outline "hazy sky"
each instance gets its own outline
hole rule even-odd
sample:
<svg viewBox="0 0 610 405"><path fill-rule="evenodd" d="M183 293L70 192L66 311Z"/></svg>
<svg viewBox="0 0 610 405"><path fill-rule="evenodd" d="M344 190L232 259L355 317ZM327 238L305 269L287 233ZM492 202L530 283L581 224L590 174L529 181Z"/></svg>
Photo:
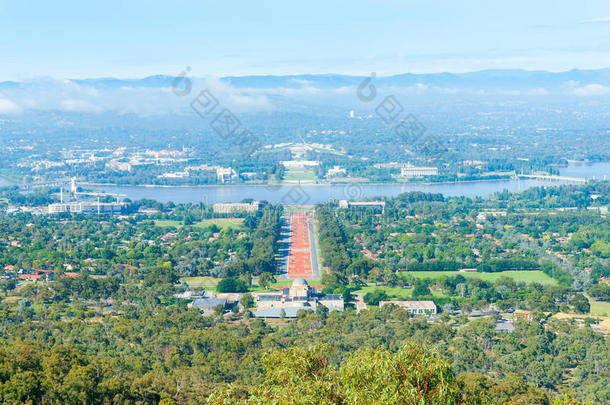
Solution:
<svg viewBox="0 0 610 405"><path fill-rule="evenodd" d="M383 74L410 72L459 72L493 68L513 68L557 70L610 67L610 1L424 1L392 0L362 1L206 1L56 1L0 0L0 81L49 76L56 78L115 77L141 77L154 74L177 74L189 65L196 76L215 75L318 73L366 74L373 71Z"/></svg>

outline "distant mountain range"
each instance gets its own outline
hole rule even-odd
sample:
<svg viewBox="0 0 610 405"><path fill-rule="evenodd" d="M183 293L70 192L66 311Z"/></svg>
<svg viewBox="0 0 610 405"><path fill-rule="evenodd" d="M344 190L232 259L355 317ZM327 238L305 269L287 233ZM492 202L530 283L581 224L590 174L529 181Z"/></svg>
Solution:
<svg viewBox="0 0 610 405"><path fill-rule="evenodd" d="M389 76L375 77L375 83L379 86L391 86L404 87L422 85L450 88L485 89L517 89L540 88L553 89L568 86L598 85L610 86L610 68L591 70L582 70L576 69L564 72L530 71L517 69L513 70L487 70L464 73L441 73L419 74L408 73ZM353 76L337 74L302 74L300 75L274 75L230 76L221 78L220 81L236 88L298 88L309 86L323 89L358 86L367 76ZM70 80L75 83L102 89L112 89L125 87L140 88L155 88L170 87L175 77L164 75L156 75L138 79L101 78ZM22 82L8 81L0 83L0 90L23 88L37 82L34 80Z"/></svg>
<svg viewBox="0 0 610 405"><path fill-rule="evenodd" d="M374 82L380 86L392 86L405 87L421 84L429 86L465 88L519 88L556 87L571 83L582 85L591 84L610 85L610 68L595 70L573 70L565 72L532 71L520 70L488 70L464 73L443 73L417 74L407 73L390 76L376 77ZM319 75L262 76L225 77L222 80L237 88L244 87L262 88L273 87L299 87L304 82L316 87L327 88L359 85L367 76L352 76L333 74Z"/></svg>

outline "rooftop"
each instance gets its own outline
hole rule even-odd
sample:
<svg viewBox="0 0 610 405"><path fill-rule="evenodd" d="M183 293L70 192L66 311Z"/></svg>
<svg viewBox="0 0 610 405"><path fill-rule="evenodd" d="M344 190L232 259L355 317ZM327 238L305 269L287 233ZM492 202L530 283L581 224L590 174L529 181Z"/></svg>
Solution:
<svg viewBox="0 0 610 405"><path fill-rule="evenodd" d="M402 307L412 309L436 309L436 306L433 301L427 300L429 301L380 301L379 304L380 307L391 304Z"/></svg>

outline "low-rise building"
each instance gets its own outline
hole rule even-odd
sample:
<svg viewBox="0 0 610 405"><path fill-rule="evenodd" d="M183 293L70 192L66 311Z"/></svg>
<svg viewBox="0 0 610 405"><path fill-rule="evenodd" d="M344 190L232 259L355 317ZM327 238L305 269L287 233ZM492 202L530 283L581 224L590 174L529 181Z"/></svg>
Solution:
<svg viewBox="0 0 610 405"><path fill-rule="evenodd" d="M438 168L434 167L418 167L408 164L406 166L401 168L401 176L409 178L438 175Z"/></svg>
<svg viewBox="0 0 610 405"><path fill-rule="evenodd" d="M242 211L249 212L256 212L259 208L259 201L254 201L250 203L217 203L213 204L213 211L216 213L229 213Z"/></svg>
<svg viewBox="0 0 610 405"><path fill-rule="evenodd" d="M222 298L198 298L200 299L195 299L192 303L188 304L188 307L193 307L197 308L201 310L211 310L215 309L220 304L224 309L227 305L228 301Z"/></svg>
<svg viewBox="0 0 610 405"><path fill-rule="evenodd" d="M515 318L528 320L529 321L534 320L535 317L533 312L532 311L524 310L516 309L513 314Z"/></svg>
<svg viewBox="0 0 610 405"><path fill-rule="evenodd" d="M344 301L342 295L338 294L323 294L318 292L316 288L310 287L305 279L296 279L290 287L283 288L281 292L273 293L261 293L253 294L256 299L256 307L255 316L264 318L295 317L299 310L314 310L319 306L323 306L332 311L344 311Z"/></svg>
<svg viewBox="0 0 610 405"><path fill-rule="evenodd" d="M281 161L280 163L287 169L301 169L315 167L319 165L319 161L303 160L291 160L289 161Z"/></svg>
<svg viewBox="0 0 610 405"><path fill-rule="evenodd" d="M110 160L112 161L107 162L105 166L106 166L106 169L117 171L125 171L130 172L132 171L132 167L131 163L127 162L122 162L114 160Z"/></svg>
<svg viewBox="0 0 610 405"><path fill-rule="evenodd" d="M437 307L433 301L425 300L427 301L380 301L379 306L380 308L386 305L394 305L406 309L407 313L422 315L437 314Z"/></svg>
<svg viewBox="0 0 610 405"><path fill-rule="evenodd" d="M327 177L331 178L332 177L345 176L347 171L339 166L334 166L334 167L328 170L327 173Z"/></svg>
<svg viewBox="0 0 610 405"><path fill-rule="evenodd" d="M339 208L348 209L354 207L363 207L368 208L366 207L380 208L384 214L386 202L384 201L372 201L354 202L346 200L339 200Z"/></svg>
<svg viewBox="0 0 610 405"><path fill-rule="evenodd" d="M70 212L71 213L85 213L116 214L120 214L123 203L112 203L90 202L70 202L68 203L58 203L50 204L47 209L49 214L62 213Z"/></svg>
<svg viewBox="0 0 610 405"><path fill-rule="evenodd" d="M228 182L235 176L237 176L235 171L232 168L228 167L230 168L217 167L216 169L217 181L220 183L224 183Z"/></svg>

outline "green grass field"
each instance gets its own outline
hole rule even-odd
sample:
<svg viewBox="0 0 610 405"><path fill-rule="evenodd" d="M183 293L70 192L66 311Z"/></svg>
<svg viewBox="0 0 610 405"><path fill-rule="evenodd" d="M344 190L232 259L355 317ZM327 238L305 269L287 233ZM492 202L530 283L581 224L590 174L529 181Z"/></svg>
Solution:
<svg viewBox="0 0 610 405"><path fill-rule="evenodd" d="M467 278L478 278L487 281L494 281L501 277L510 277L516 281L529 282L537 282L543 284L556 284L556 281L541 271L508 271L493 273L481 273L477 272L469 273L462 273L455 271L411 271L409 272L400 272L400 274L413 276L420 278L437 278L443 276L450 276L461 275Z"/></svg>
<svg viewBox="0 0 610 405"><path fill-rule="evenodd" d="M283 280L285 281L281 281L274 283L272 283L269 289L265 289L256 284L253 284L250 289L250 291L257 292L275 292L278 290L272 287L284 287L289 286L292 284L293 280ZM311 280L310 279L309 284L315 284L317 283Z"/></svg>
<svg viewBox="0 0 610 405"><path fill-rule="evenodd" d="M287 169L284 175L283 181L286 182L298 182L298 181L311 183L317 181L317 177L312 169Z"/></svg>
<svg viewBox="0 0 610 405"><path fill-rule="evenodd" d="M243 218L220 218L216 219L206 219L198 222L193 225L194 227L203 228L207 227L213 224L220 228L231 228L236 229L241 228L244 220Z"/></svg>
<svg viewBox="0 0 610 405"><path fill-rule="evenodd" d="M365 286L353 292L356 293L360 293L364 294L378 290L382 290L386 292L389 296L393 296L407 299L411 299L413 289L409 288L394 287L376 286ZM443 294L434 290L431 295L438 296L443 296Z"/></svg>
<svg viewBox="0 0 610 405"><path fill-rule="evenodd" d="M366 286L361 288L353 292L356 293L364 294L378 290L382 290L386 292L390 296L402 297L406 298L410 298L413 290L411 289L396 287L372 286Z"/></svg>
<svg viewBox="0 0 610 405"><path fill-rule="evenodd" d="M243 218L217 218L215 219L205 219L193 224L193 227L200 228L205 228L213 224L214 224L219 228L229 228L238 229L242 226ZM180 228L183 226L183 222L174 220L155 220L155 226L162 227L171 227Z"/></svg>
<svg viewBox="0 0 610 405"><path fill-rule="evenodd" d="M196 277L183 277L180 279L184 281L191 287L214 287L222 279L213 277L205 276L198 276Z"/></svg>
<svg viewBox="0 0 610 405"><path fill-rule="evenodd" d="M593 302L594 301L590 302L590 306L591 304L590 313L591 315L606 316L610 316L610 302L601 302L597 301Z"/></svg>

